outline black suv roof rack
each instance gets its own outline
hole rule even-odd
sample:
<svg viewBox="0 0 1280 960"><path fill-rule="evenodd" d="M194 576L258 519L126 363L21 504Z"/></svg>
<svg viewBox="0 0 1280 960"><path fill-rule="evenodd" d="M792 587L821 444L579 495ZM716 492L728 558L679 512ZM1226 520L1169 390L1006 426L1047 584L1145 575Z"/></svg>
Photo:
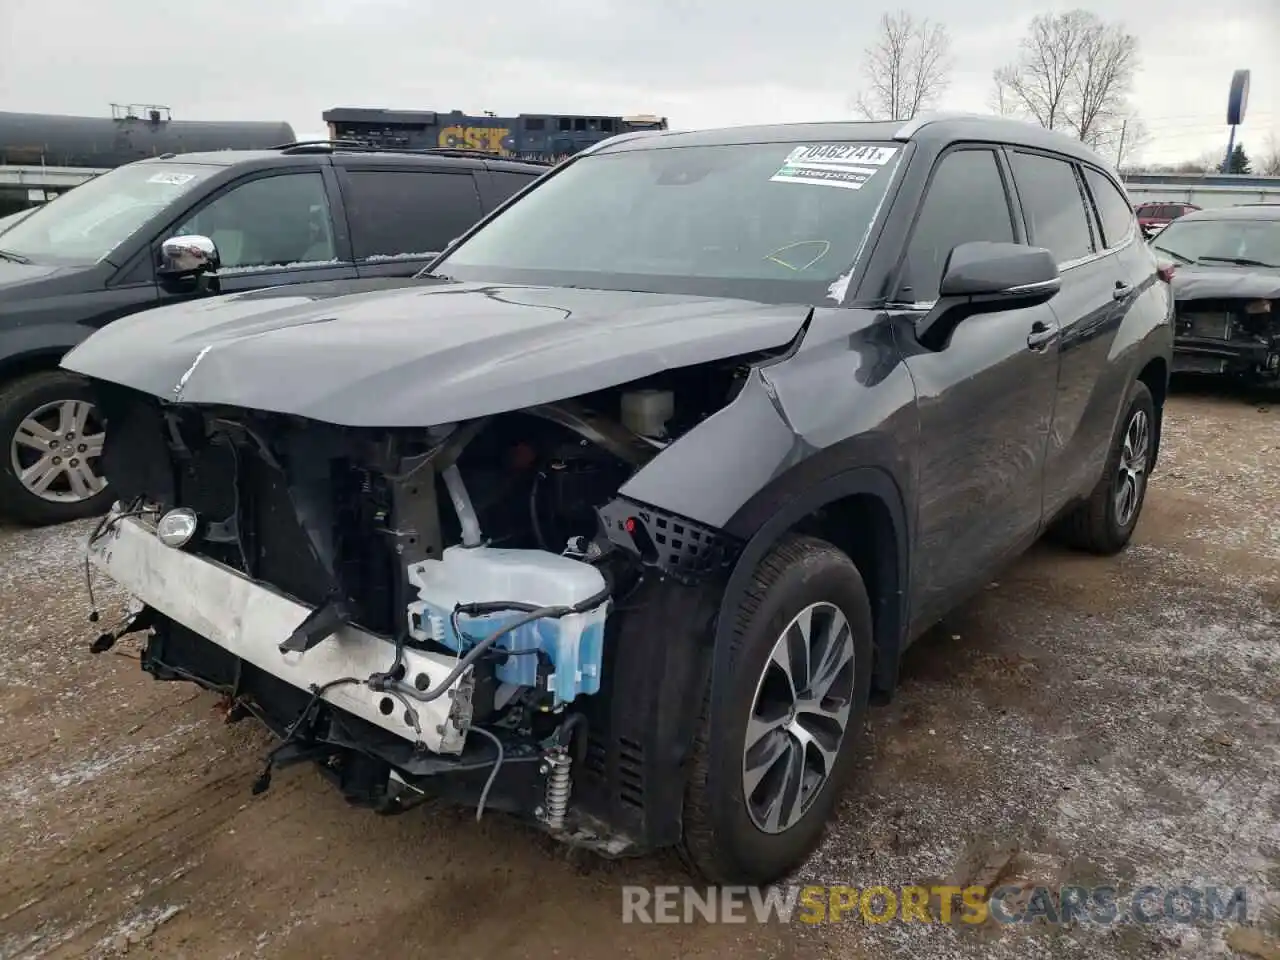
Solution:
<svg viewBox="0 0 1280 960"><path fill-rule="evenodd" d="M556 161L503 155L462 148L437 147L433 148L413 148L379 145L366 141L347 139L317 140L302 140L267 148L289 154L342 151L441 156L474 159L487 159L547 166L554 166Z"/></svg>
<svg viewBox="0 0 1280 960"><path fill-rule="evenodd" d="M538 159L529 159L462 148L436 147L438 148L420 148L402 149L398 151L406 153L469 158L476 158L548 165L553 165L553 161Z"/></svg>
<svg viewBox="0 0 1280 960"><path fill-rule="evenodd" d="M311 140L295 141L270 147L267 149L290 153L319 152L331 151L335 149L374 149L372 145L364 141L350 140L317 139Z"/></svg>

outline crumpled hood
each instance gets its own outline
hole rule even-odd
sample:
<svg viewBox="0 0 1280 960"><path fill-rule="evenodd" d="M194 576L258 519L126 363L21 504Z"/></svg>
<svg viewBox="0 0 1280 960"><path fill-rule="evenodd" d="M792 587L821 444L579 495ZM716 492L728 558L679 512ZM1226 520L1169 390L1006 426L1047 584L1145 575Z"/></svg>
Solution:
<svg viewBox="0 0 1280 960"><path fill-rule="evenodd" d="M1177 266L1172 278L1172 288L1175 299L1179 301L1200 299L1221 298L1273 299L1280 298L1280 269L1248 268L1225 265L1221 267L1200 265Z"/></svg>
<svg viewBox="0 0 1280 960"><path fill-rule="evenodd" d="M691 296L450 282L338 297L290 294L287 289L212 298L143 312L113 322L64 357L64 369L137 389L169 401L233 406L296 415L345 426L427 426L517 409L613 386L666 370L785 345L799 332L810 308Z"/></svg>

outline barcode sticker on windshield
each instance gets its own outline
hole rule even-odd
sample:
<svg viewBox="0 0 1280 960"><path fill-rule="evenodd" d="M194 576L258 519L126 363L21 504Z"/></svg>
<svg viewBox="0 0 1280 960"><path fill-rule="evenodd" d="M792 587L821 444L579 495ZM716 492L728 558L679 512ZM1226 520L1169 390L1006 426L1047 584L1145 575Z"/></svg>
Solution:
<svg viewBox="0 0 1280 960"><path fill-rule="evenodd" d="M857 190L896 154L898 148L869 145L839 144L799 145L792 150L781 168L769 179L773 182L785 182L819 184Z"/></svg>
<svg viewBox="0 0 1280 960"><path fill-rule="evenodd" d="M196 178L194 174L179 173L173 172L159 172L151 176L147 181L153 183L159 183L173 185L182 185Z"/></svg>

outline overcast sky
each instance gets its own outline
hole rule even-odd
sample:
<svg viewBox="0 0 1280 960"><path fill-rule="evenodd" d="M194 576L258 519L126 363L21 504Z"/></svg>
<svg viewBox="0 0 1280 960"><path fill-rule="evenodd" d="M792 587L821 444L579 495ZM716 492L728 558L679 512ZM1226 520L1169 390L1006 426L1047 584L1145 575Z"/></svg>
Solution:
<svg viewBox="0 0 1280 960"><path fill-rule="evenodd" d="M0 110L107 115L110 101L171 106L175 119L261 119L289 121L299 135L320 133L322 111L333 106L382 106L404 109L666 115L674 127L844 118L861 83L860 62L882 8L840 0L782 4L751 0L489 0L474 3L431 0L232 0L176 5L136 0L0 0ZM1138 35L1142 61L1133 99L1152 136L1143 158L1161 163L1224 148L1227 87L1234 68L1252 68L1252 92L1240 142L1261 150L1268 134L1280 134L1280 0L1109 0L1092 8ZM909 12L946 22L952 37L954 70L942 107L985 111L994 67L1011 58L1032 13L1080 5L989 0L969 7L942 0L900 0Z"/></svg>

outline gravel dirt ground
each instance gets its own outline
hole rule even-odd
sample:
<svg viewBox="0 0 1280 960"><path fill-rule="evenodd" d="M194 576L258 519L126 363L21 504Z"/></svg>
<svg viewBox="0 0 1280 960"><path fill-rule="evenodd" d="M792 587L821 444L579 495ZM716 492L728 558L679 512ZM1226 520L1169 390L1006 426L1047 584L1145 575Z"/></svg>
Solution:
<svg viewBox="0 0 1280 960"><path fill-rule="evenodd" d="M1070 927L900 923L623 925L620 885L685 882L671 857L612 863L564 850L496 815L476 824L470 811L434 808L386 819L348 807L305 766L279 773L270 792L254 799L248 790L269 740L249 723L225 725L213 696L183 685L154 683L137 669L135 643L92 657L80 553L87 526L0 531L0 881L0 957L272 957L599 958L1017 958L1280 957L1280 787L1280 401L1199 389L1170 401L1163 458L1133 545L1117 560L1090 559L1042 544L908 653L899 695L871 713L866 763L826 841L795 882L892 886L950 879L990 883L1248 886L1247 925L1154 923ZM106 594L107 623L121 598Z"/></svg>

